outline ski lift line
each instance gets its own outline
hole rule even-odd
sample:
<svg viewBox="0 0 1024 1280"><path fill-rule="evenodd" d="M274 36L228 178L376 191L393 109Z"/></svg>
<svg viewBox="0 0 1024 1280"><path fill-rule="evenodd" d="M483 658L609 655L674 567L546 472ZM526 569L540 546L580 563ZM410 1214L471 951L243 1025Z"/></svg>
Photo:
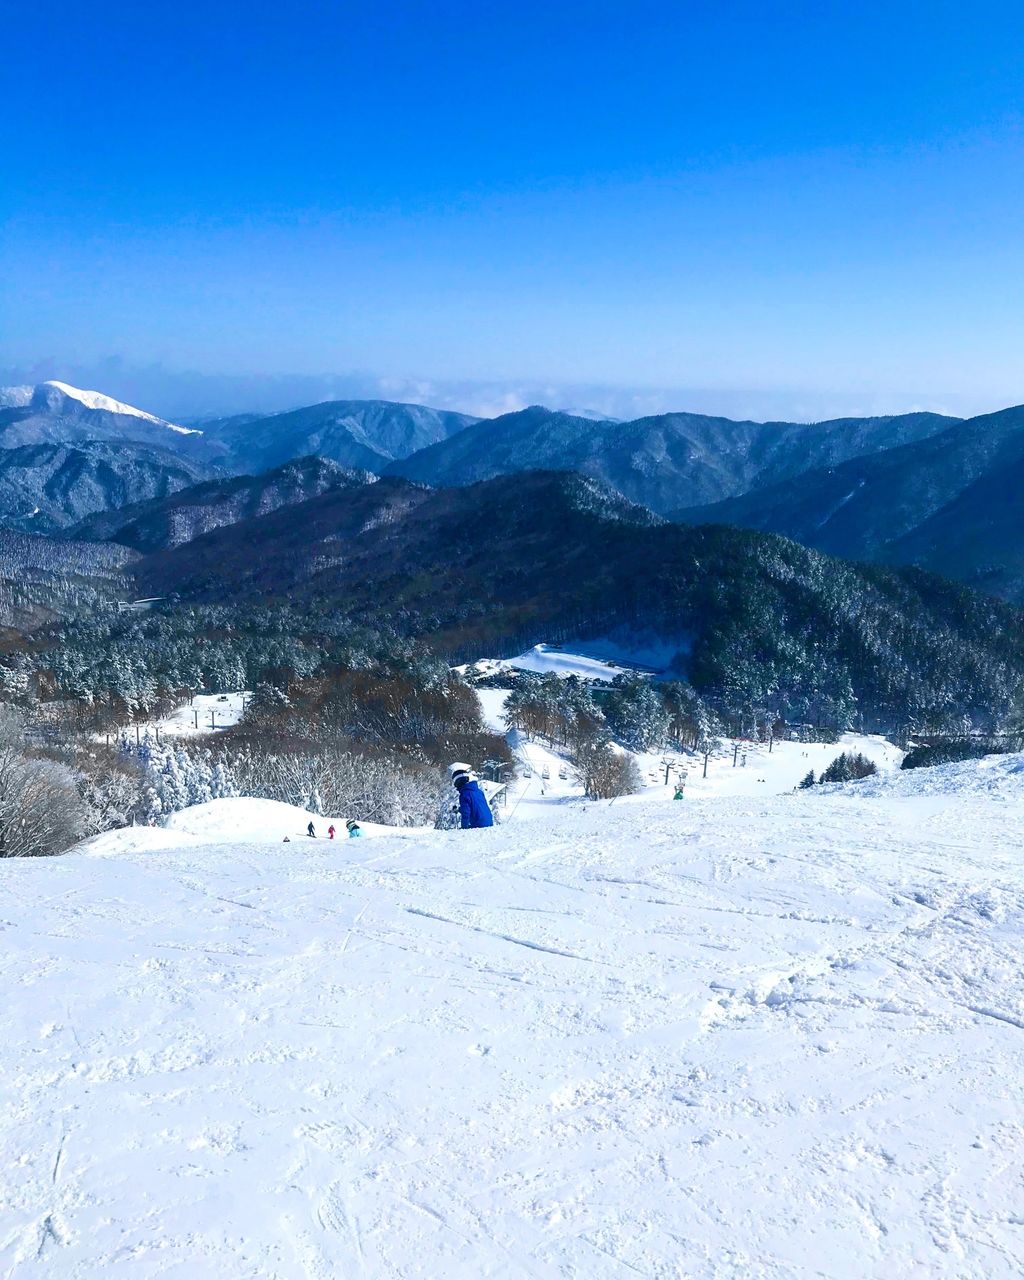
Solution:
<svg viewBox="0 0 1024 1280"><path fill-rule="evenodd" d="M505 822L509 822L514 817L517 810L533 781L532 775L528 780L511 811L506 815Z"/></svg>

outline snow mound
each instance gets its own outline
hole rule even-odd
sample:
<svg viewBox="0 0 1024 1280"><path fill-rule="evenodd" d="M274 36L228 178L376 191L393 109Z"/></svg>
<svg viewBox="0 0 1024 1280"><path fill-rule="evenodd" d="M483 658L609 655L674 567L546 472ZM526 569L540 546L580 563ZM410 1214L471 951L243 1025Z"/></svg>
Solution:
<svg viewBox="0 0 1024 1280"><path fill-rule="evenodd" d="M189 836L189 845L240 843L279 844L285 839L309 841L307 826L311 820L317 833L316 839L326 840L328 828L333 824L336 829L335 841L348 839L345 823L348 817L355 817L365 836L392 835L408 838L423 834L423 828L400 828L362 821L358 815L324 816L278 801L253 797L233 797L219 799L188 807L169 816L163 829L179 836Z"/></svg>
<svg viewBox="0 0 1024 1280"><path fill-rule="evenodd" d="M219 841L226 839L239 842L250 840L282 840L285 835L305 834L308 822L323 823L325 832L330 822L299 807L268 799L247 797L219 799L188 807L170 816L165 825L167 829Z"/></svg>
<svg viewBox="0 0 1024 1280"><path fill-rule="evenodd" d="M183 435L202 435L201 431L174 425L160 418L119 401L100 392L80 389L57 380L47 380L42 386L54 388L67 397L75 400L88 408L116 414L136 417Z"/></svg>
<svg viewBox="0 0 1024 1280"><path fill-rule="evenodd" d="M74 852L93 857L116 857L124 855L189 847L195 847L196 841L191 836L157 827L135 826L106 831L77 846Z"/></svg>
<svg viewBox="0 0 1024 1280"><path fill-rule="evenodd" d="M1024 752L986 756L980 759L886 773L856 782L825 787L827 791L836 791L865 798L987 795L1006 798L1024 799Z"/></svg>
<svg viewBox="0 0 1024 1280"><path fill-rule="evenodd" d="M288 841L311 845L315 842L329 844L328 829L333 824L336 829L335 844L349 841L344 817L326 817L308 812L300 807L262 798L235 797L219 799L186 808L169 816L163 826L133 826L105 832L78 845L73 852L91 857L114 858L138 854L229 845L280 845ZM360 821L359 825L365 837L391 836L406 839L418 838L434 828L400 828ZM318 836L310 839L306 828L312 820Z"/></svg>

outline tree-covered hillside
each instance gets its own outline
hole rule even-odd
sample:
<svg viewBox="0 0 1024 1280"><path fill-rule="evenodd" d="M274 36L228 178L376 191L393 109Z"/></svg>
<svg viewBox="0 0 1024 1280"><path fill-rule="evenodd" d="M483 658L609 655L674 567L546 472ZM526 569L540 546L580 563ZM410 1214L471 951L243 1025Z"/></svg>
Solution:
<svg viewBox="0 0 1024 1280"><path fill-rule="evenodd" d="M989 724L1014 716L1024 683L1024 643L1018 611L917 570L894 571L836 561L777 537L724 528L666 525L586 479L552 473L531 473L458 489L429 492L391 479L343 498L330 494L267 517L223 529L137 565L140 590L208 601L298 601L423 639L435 651L457 659L511 652L545 639L651 635L678 645L674 672L725 706L769 706L788 718L889 727L914 719L934 724L965 713Z"/></svg>

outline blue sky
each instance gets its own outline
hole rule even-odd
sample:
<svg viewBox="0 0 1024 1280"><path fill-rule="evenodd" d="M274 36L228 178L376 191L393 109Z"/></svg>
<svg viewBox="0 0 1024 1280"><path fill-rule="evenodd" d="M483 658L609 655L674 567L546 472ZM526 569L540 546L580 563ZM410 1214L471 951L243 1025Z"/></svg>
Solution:
<svg viewBox="0 0 1024 1280"><path fill-rule="evenodd" d="M10 376L104 376L106 392L160 400L145 407L195 413L251 398L288 403L314 389L400 395L488 410L535 399L617 411L671 407L796 417L923 406L970 413L1024 400L1024 10L1012 4L531 3L131 3L1 3L7 51L0 129L0 371Z"/></svg>

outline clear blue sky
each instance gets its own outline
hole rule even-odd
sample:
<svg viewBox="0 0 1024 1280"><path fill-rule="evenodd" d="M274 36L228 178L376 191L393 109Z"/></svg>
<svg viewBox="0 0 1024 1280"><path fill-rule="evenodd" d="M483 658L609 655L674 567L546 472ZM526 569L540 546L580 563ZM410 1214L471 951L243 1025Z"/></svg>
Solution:
<svg viewBox="0 0 1024 1280"><path fill-rule="evenodd" d="M794 413L917 404L971 411L1024 400L1024 7L1018 4L908 3L517 3L103 2L0 0L6 53L0 131L0 368L81 372L114 355L130 366L223 375L345 375L438 399L550 391L547 400L690 393L698 406Z"/></svg>

